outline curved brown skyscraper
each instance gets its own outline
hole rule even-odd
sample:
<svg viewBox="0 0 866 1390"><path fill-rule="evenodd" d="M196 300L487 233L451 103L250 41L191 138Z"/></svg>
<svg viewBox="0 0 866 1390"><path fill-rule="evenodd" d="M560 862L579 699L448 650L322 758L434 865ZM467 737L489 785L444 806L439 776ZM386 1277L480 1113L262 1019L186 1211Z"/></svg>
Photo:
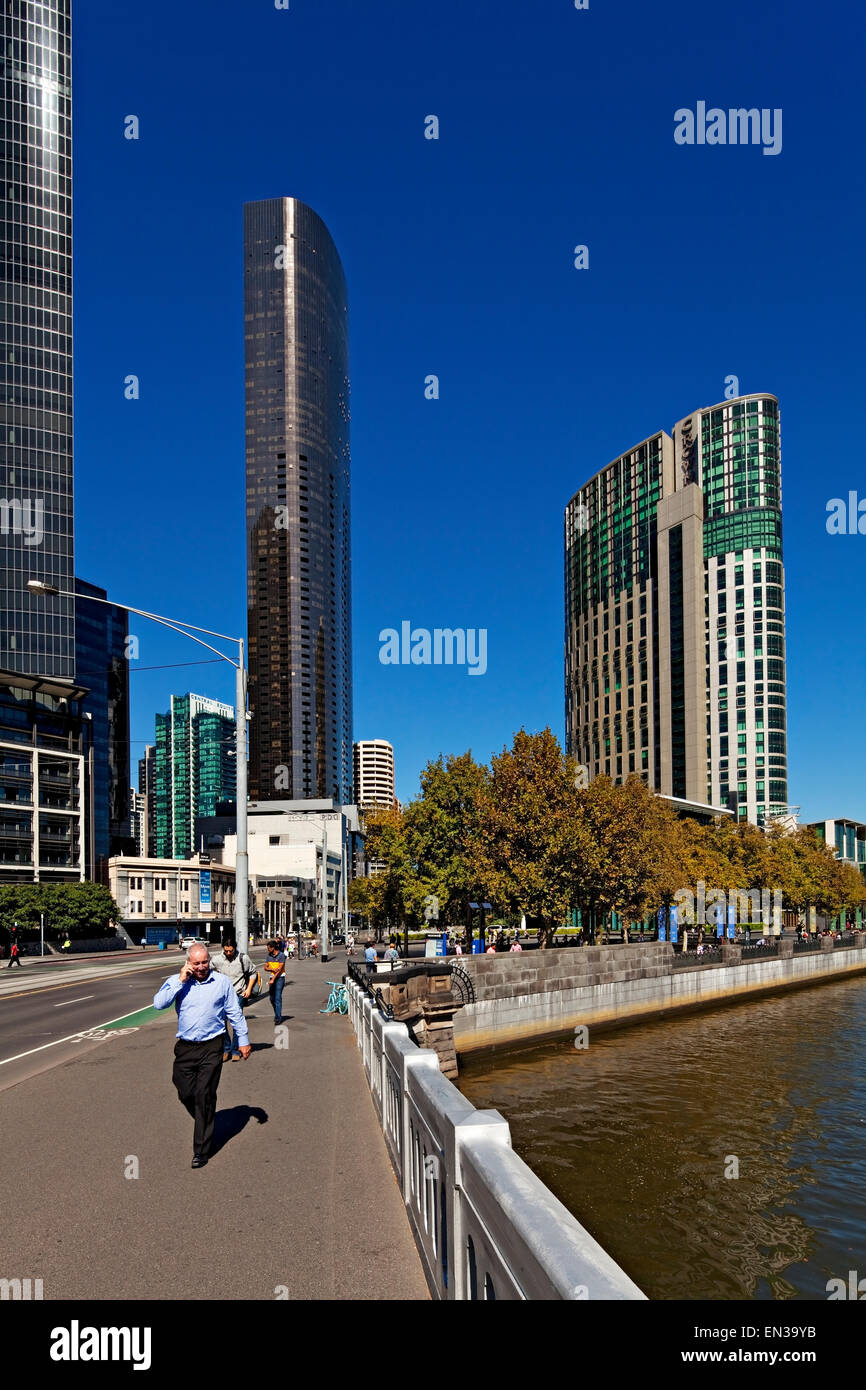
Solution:
<svg viewBox="0 0 866 1390"><path fill-rule="evenodd" d="M307 205L289 197L245 205L246 485L250 732L250 798L260 801L332 797L344 804L352 798L352 721L348 323L346 283L337 249L324 223Z"/></svg>

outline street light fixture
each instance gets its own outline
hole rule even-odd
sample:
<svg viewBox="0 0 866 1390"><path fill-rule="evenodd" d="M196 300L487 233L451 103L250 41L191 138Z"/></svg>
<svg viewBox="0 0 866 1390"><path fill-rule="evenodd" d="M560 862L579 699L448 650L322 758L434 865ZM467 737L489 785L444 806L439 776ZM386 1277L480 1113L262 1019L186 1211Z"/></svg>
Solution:
<svg viewBox="0 0 866 1390"><path fill-rule="evenodd" d="M237 835L235 900L235 937L239 954L248 950L248 867L246 723L251 716L246 712L247 686L244 653L244 639L232 637L179 620L172 619L110 600L63 590L42 580L34 579L27 582L27 591L36 596L59 596L117 607L157 623L183 635L210 651L235 668L236 673ZM238 645L238 661L234 660L215 647L194 635L197 631Z"/></svg>

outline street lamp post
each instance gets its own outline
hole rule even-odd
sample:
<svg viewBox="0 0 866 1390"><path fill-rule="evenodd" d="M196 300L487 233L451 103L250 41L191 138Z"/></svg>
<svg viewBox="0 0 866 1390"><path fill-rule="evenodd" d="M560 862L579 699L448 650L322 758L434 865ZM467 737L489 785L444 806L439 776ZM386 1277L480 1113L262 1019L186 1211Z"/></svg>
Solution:
<svg viewBox="0 0 866 1390"><path fill-rule="evenodd" d="M169 628L194 641L234 667L236 672L236 727L237 835L235 910L235 937L239 954L248 950L248 875L246 723L249 717L246 710L247 694L244 639L232 637L179 620L172 619L110 600L63 590L44 581L29 580L26 587L34 595L68 597L120 608ZM238 645L238 661L234 660L218 649L194 635L197 631Z"/></svg>

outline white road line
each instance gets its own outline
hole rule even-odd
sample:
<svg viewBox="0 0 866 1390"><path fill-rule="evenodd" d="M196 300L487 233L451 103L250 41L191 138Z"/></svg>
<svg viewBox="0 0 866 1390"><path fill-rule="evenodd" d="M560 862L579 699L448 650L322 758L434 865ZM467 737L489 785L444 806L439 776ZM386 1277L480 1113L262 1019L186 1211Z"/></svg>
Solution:
<svg viewBox="0 0 866 1390"><path fill-rule="evenodd" d="M67 1041L76 1040L87 1040L86 1038L82 1039L81 1032L86 1031L92 1032L94 1029L105 1028L112 1023L119 1022L123 1019L131 1016L130 1011L122 1015L98 1025L94 1025L92 1029L80 1031L49 1043L9 1058L0 1060L0 1066L19 1060ZM131 1011L140 1012L141 1010Z"/></svg>
<svg viewBox="0 0 866 1390"><path fill-rule="evenodd" d="M65 1007L78 1002L83 1002L93 998L96 996L84 996L71 1001L66 1001L54 1005L53 1007Z"/></svg>

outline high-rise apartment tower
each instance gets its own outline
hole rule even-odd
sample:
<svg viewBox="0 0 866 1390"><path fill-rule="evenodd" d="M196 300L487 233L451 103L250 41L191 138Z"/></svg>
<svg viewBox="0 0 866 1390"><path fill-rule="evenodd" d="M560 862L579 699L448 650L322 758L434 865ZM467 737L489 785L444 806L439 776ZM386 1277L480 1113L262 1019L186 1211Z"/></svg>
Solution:
<svg viewBox="0 0 866 1390"><path fill-rule="evenodd" d="M566 691L566 746L592 777L604 772L618 781L636 772L656 791L685 801L729 808L740 818L760 824L787 811L785 628L781 503L779 407L776 397L760 394L738 397L692 413L667 432L656 433L613 461L575 493L565 512Z"/></svg>
<svg viewBox="0 0 866 1390"><path fill-rule="evenodd" d="M392 807L396 804L394 755L392 745L384 740L365 740L354 743L354 796L356 804L363 809L376 805Z"/></svg>

